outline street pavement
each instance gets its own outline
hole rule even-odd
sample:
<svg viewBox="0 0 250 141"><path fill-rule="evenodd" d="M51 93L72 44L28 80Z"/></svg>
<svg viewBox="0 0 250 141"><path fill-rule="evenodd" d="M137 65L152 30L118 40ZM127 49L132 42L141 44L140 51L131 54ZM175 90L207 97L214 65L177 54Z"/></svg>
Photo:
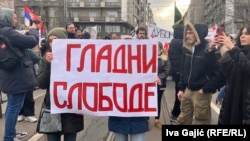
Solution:
<svg viewBox="0 0 250 141"><path fill-rule="evenodd" d="M77 137L77 141L111 141L115 138L113 133L108 131L108 125L107 123L108 117L101 117L84 115L84 130L78 133ZM160 121L161 119L162 124L168 124L166 125L172 124L169 119L169 113L170 113L174 103L174 95L175 93L174 82L170 80L171 78L168 81L167 88L165 91L162 101L162 109L161 116ZM36 131L36 123L32 123L24 121L20 122L18 122L16 127L17 131L28 131L28 135L24 138L20 140L22 141L46 141L46 137L42 134L37 134ZM150 117L150 121L149 119L151 129L150 131L146 133L146 141L161 141L161 134L162 134L161 130L154 126L154 117ZM35 111L36 117L38 117L45 93L45 90L38 89L34 91L35 107ZM219 106L214 104L217 93L213 95L213 96L211 104L212 109L212 124L217 124L217 122L219 111ZM4 113L6 106L6 102L2 104L2 108L3 116L0 120L0 141L3 137L4 131ZM6 95L3 94L3 99L6 99Z"/></svg>

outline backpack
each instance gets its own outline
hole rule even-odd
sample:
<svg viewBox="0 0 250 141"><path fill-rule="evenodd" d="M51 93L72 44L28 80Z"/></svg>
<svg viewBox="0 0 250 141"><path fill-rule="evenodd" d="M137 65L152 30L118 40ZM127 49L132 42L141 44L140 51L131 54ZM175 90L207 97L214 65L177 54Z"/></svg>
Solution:
<svg viewBox="0 0 250 141"><path fill-rule="evenodd" d="M12 46L9 41L7 37L5 35L4 37L4 32L6 29L5 27L0 29L2 30L2 31L0 35L0 69L5 70L10 70L16 66L21 60L24 55L22 51L20 49L13 47Z"/></svg>

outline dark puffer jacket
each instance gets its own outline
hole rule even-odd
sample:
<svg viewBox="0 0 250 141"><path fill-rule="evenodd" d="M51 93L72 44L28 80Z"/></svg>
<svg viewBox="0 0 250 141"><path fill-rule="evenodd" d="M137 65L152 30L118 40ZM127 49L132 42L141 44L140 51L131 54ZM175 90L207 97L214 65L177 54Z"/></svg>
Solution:
<svg viewBox="0 0 250 141"><path fill-rule="evenodd" d="M191 89L189 90L196 91L202 89L206 86L209 80L210 80L217 70L217 61L214 52L207 52L207 49L209 46L208 42L205 39L208 33L208 29L207 25L203 24L196 24L186 23L185 30L184 28L183 47L183 51L181 67L180 76L179 88L183 91L187 88ZM187 31L187 27L189 27L193 32L196 38L196 41L193 46L187 44L185 35ZM211 92L208 93L214 93L215 91Z"/></svg>
<svg viewBox="0 0 250 141"><path fill-rule="evenodd" d="M12 46L20 49L25 54L24 56L16 66L12 69L8 71L0 69L0 89L5 93L10 94L14 94L27 91L29 90L33 90L36 85L37 87L37 81L34 72L33 68L33 64L31 60L28 56L27 54L27 50L28 48L32 48L36 45L37 45L39 40L38 36L38 32L36 29L32 29L29 31L29 35L25 35L18 32L12 27L12 17L14 13L14 11L10 9L6 8L2 8L1 10L0 8L0 33L1 35L4 29L4 35L9 41Z"/></svg>
<svg viewBox="0 0 250 141"><path fill-rule="evenodd" d="M184 25L179 25L175 27L174 32L174 39L172 39L170 44L168 53L171 66L171 68L170 72L174 80L179 80L180 74L181 58L183 50L183 37Z"/></svg>

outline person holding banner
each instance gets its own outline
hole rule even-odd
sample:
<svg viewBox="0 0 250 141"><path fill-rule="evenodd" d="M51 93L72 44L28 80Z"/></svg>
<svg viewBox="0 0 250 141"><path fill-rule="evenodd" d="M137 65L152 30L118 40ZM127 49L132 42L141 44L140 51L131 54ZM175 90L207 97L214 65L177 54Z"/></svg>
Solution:
<svg viewBox="0 0 250 141"><path fill-rule="evenodd" d="M164 91L167 85L167 80L166 82L168 76L170 72L170 62L169 62L167 53L163 47L162 41L161 43L159 40L158 45L158 77L156 81L158 83L157 88L157 101L158 105L157 110L158 108L158 114L155 118L155 126L161 129L162 127L162 125L159 119L160 119L161 107L161 103L162 97L164 93Z"/></svg>
<svg viewBox="0 0 250 141"><path fill-rule="evenodd" d="M46 89L46 94L42 106L46 107L46 108L50 109L50 82L51 62L53 58L53 54L51 53L53 40L58 39L67 39L68 37L66 30L64 28L56 27L58 28L54 28L49 31L48 36L49 46L45 46L46 53L45 51L43 58L42 56L41 64L39 72L37 76L38 82L39 87L42 89ZM77 114L67 113L63 113L62 115L61 113L62 130L61 132L53 133L48 133L47 136L48 141L60 141L61 139L61 135L64 135L64 141L76 141L77 132L83 130L83 115ZM40 114L38 124L41 119L41 115Z"/></svg>
<svg viewBox="0 0 250 141"><path fill-rule="evenodd" d="M115 133L115 137L114 141L145 141L145 133L148 131L149 127L149 122L148 124L149 117L126 117L110 116L108 120L108 125L109 131L111 131ZM142 27L139 27L136 33L138 39L145 39L147 34L146 33L146 28ZM129 40L134 39L130 36L126 36L124 39L128 39ZM130 134L130 140L128 137Z"/></svg>

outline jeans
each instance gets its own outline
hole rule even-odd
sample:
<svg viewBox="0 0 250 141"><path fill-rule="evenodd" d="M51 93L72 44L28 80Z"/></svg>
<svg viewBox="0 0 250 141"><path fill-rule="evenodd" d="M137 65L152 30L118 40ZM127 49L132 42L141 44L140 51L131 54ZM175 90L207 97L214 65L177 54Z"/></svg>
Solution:
<svg viewBox="0 0 250 141"><path fill-rule="evenodd" d="M141 133L135 134L129 134L130 136L130 141L145 141L145 132ZM115 134L115 140L113 141L128 141L128 134L116 133Z"/></svg>
<svg viewBox="0 0 250 141"><path fill-rule="evenodd" d="M218 100L222 100L224 96L225 92L225 86L223 86L220 90L218 95L217 98Z"/></svg>
<svg viewBox="0 0 250 141"><path fill-rule="evenodd" d="M47 135L47 141L61 141L61 133L50 133L48 134ZM77 133L67 133L63 134L64 136L64 141L76 141L76 139Z"/></svg>
<svg viewBox="0 0 250 141"><path fill-rule="evenodd" d="M35 114L35 107L34 109L35 102L33 96L33 90L27 91L27 94L26 94L23 106L20 112L19 111L19 115L28 116L34 116Z"/></svg>
<svg viewBox="0 0 250 141"><path fill-rule="evenodd" d="M4 137L4 141L13 141L13 139L16 135L16 128L15 130L18 115L23 105L26 94L26 92L21 92L23 93L7 94L7 105L5 115L5 126Z"/></svg>

